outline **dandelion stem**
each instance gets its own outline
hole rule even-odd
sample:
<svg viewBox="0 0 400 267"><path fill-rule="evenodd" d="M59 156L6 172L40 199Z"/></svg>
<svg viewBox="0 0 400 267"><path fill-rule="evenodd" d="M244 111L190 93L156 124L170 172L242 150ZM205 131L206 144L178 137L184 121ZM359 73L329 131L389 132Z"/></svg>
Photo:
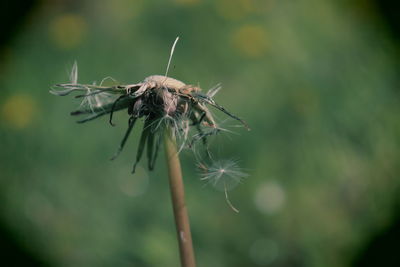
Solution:
<svg viewBox="0 0 400 267"><path fill-rule="evenodd" d="M169 174L169 179L172 201L179 246L181 265L183 267L196 267L192 242L189 219L184 199L184 188L181 169L177 149L175 137L171 127L166 127L164 137L166 156Z"/></svg>

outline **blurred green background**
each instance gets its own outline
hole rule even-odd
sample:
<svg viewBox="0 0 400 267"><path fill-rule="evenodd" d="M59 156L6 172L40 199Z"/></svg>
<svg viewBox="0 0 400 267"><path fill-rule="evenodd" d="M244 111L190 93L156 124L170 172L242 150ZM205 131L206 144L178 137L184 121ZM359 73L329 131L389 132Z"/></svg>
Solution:
<svg viewBox="0 0 400 267"><path fill-rule="evenodd" d="M141 126L137 125L124 151L116 161L109 161L125 132L128 116L124 111L116 114L117 127L110 127L105 117L80 126L68 113L80 104L69 97L56 97L48 93L51 85L67 81L73 62L78 61L80 83L90 83L110 76L123 83L138 83L151 74L164 74L172 42L180 35L169 74L172 77L207 89L220 82L224 86L215 99L229 110L245 119L253 130L236 129L237 135L223 135L212 141L212 149L220 158L237 158L250 176L230 193L230 199L241 213L235 214L225 202L224 194L200 181L192 154L181 153L187 199L198 266L396 266L400 261L396 249L400 229L399 210L400 160L399 79L399 33L393 18L393 8L371 0L280 0L175 0L163 1L97 0L59 1L25 1L23 7L11 5L4 9L2 42L0 49L0 221L1 250L4 266L178 266L179 260L165 165L160 155L155 172L148 172L143 160L135 175L130 174Z"/></svg>

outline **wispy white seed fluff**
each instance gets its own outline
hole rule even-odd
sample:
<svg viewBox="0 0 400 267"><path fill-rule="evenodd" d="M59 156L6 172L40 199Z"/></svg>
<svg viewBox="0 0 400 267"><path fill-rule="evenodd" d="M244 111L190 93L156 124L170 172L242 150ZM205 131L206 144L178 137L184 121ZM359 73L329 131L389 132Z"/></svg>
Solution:
<svg viewBox="0 0 400 267"><path fill-rule="evenodd" d="M216 188L225 191L225 199L228 204L235 212L239 212L239 210L235 208L229 200L228 191L232 189L241 182L244 178L248 176L237 164L237 161L231 160L221 160L213 162L211 166L206 166L203 164L199 164L200 169L202 169L201 180L207 181L207 184L212 184Z"/></svg>
<svg viewBox="0 0 400 267"><path fill-rule="evenodd" d="M207 181L207 184L211 184L218 189L229 190L233 189L236 186L246 177L248 176L238 165L237 161L231 160L221 160L213 162L211 166L206 166L202 165L201 168L203 171L201 174L201 180Z"/></svg>

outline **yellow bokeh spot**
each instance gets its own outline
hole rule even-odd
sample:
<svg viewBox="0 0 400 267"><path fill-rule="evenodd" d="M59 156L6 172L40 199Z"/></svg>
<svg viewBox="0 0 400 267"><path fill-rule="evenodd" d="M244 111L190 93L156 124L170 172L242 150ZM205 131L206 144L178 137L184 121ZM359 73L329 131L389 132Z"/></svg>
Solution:
<svg viewBox="0 0 400 267"><path fill-rule="evenodd" d="M217 0L216 3L216 9L218 14L222 17L226 19L232 19L230 20L240 19L254 10L254 0Z"/></svg>
<svg viewBox="0 0 400 267"><path fill-rule="evenodd" d="M319 99L317 95L310 89L304 88L298 88L295 92L291 93L290 98L291 98L291 102L295 111L303 115L310 115L315 114L317 113L320 106Z"/></svg>
<svg viewBox="0 0 400 267"><path fill-rule="evenodd" d="M34 116L36 115L37 111L37 107L36 103L32 97L28 95L21 94L17 94L10 97L6 100L1 108L1 112L3 123L13 128L22 129L30 125Z"/></svg>
<svg viewBox="0 0 400 267"><path fill-rule="evenodd" d="M122 21L124 22L130 20L134 18L142 12L143 10L144 1L142 0L134 0L136 1L128 0L116 0L112 1L103 1L101 5L101 11L106 13L108 17L110 15L113 21L117 20L117 21L121 22Z"/></svg>
<svg viewBox="0 0 400 267"><path fill-rule="evenodd" d="M186 6L195 5L201 2L199 1L201 0L175 0L175 4L176 3L180 5Z"/></svg>
<svg viewBox="0 0 400 267"><path fill-rule="evenodd" d="M83 17L79 15L73 14L65 14L57 17L50 23L49 28L49 32L50 38L58 48L62 49L67 50L74 48L81 44L87 32L87 24Z"/></svg>
<svg viewBox="0 0 400 267"><path fill-rule="evenodd" d="M266 32L261 26L257 25L246 25L241 27L233 33L232 40L233 46L237 49L240 54L244 56L253 58L261 56L266 52L268 44Z"/></svg>

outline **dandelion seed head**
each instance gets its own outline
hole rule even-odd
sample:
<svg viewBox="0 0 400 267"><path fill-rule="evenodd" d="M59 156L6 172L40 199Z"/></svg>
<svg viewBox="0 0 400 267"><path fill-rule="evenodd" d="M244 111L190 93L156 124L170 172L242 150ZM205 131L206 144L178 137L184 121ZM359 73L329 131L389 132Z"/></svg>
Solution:
<svg viewBox="0 0 400 267"><path fill-rule="evenodd" d="M65 96L71 93L79 93L75 97L81 100L79 108L71 113L71 115L86 115L86 117L77 121L79 123L90 121L105 115L109 114L109 123L114 126L112 118L115 111L127 110L129 117L127 130L113 159L121 152L137 120L144 119L144 125L139 142L136 159L134 163L134 169L142 157L144 151L147 150L148 166L152 171L162 139L162 135L167 129L172 131L172 135L178 146L178 153L185 148L192 150L197 161L206 162L202 179L216 187L225 191L234 187L247 175L237 166L237 161L227 160L213 162L212 155L210 151L211 146L207 139L222 133L232 132L220 126L226 122L215 119L212 109L218 110L248 128L245 122L215 102L213 98L220 89L220 84L203 93L201 88L167 76L174 52L175 47L179 39L178 36L172 46L165 75L150 75L139 83L117 84L115 79L108 77L101 80L99 84L84 84L78 83L78 67L75 61L69 76L69 82L55 85L50 92L56 95ZM205 154L197 150L196 143L202 144Z"/></svg>

